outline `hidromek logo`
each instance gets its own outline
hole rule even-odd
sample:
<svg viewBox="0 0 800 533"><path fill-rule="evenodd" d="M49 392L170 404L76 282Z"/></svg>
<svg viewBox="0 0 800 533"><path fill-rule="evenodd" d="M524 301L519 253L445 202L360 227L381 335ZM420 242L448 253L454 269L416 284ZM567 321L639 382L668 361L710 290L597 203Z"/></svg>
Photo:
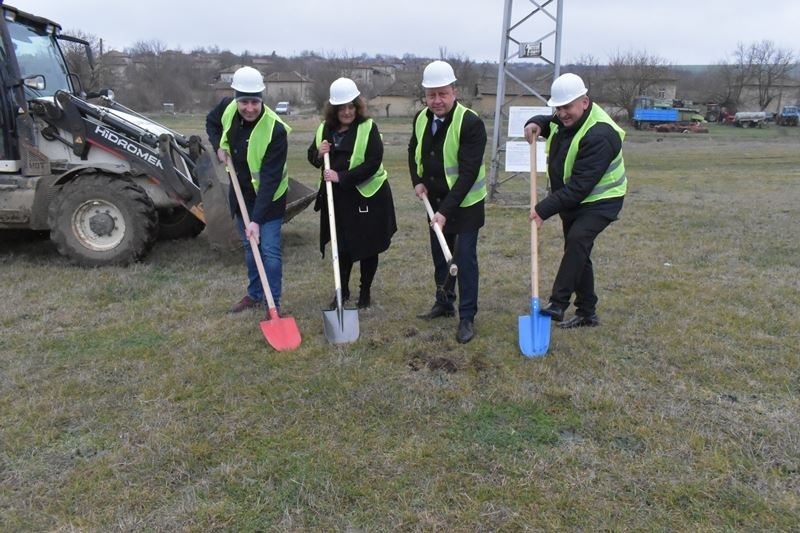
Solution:
<svg viewBox="0 0 800 533"><path fill-rule="evenodd" d="M138 145L99 125L96 125L95 133L96 133L125 151L141 159L146 162L163 170L163 166L160 160L150 152Z"/></svg>

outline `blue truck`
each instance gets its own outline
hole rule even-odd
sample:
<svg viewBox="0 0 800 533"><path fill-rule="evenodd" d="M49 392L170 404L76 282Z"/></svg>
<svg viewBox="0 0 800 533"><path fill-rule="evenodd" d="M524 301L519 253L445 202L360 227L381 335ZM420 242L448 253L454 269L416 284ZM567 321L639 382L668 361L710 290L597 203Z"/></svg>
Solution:
<svg viewBox="0 0 800 533"><path fill-rule="evenodd" d="M678 109L672 108L662 109L664 108L655 108L647 109L638 107L634 109L633 124L636 129L646 129L652 125L658 125L668 123L677 123L679 120L679 113Z"/></svg>
<svg viewBox="0 0 800 533"><path fill-rule="evenodd" d="M632 118L633 125L637 129L647 129L663 125L687 126L694 123L702 122L705 120L698 109L682 106L683 102L657 100L652 97L646 96L640 96L635 99L635 105Z"/></svg>

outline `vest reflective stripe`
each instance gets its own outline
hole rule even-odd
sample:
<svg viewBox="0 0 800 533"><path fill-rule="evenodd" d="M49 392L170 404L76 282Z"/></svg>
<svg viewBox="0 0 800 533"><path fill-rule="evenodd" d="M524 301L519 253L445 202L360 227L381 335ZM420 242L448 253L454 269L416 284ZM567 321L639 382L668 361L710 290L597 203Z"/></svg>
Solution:
<svg viewBox="0 0 800 533"><path fill-rule="evenodd" d="M373 119L367 119L357 127L356 139L348 170L351 170L364 162L369 136L373 123ZM373 196L388 178L388 174L382 163L374 175L363 182L359 183L356 187L360 194L366 198ZM324 122L318 126L315 138L317 147L319 147L323 139ZM320 181L320 188L322 185L322 178Z"/></svg>
<svg viewBox="0 0 800 533"><path fill-rule="evenodd" d="M247 161L251 177L251 183L257 193L260 185L260 172L262 161L268 147L271 142L276 121L282 123L288 136L292 129L275 113L264 105L264 112L252 130L248 144L247 155ZM220 143L221 148L230 151L230 147L227 136L237 111L237 105L236 100L232 100L228 105L223 113L221 121L223 126L223 131ZM287 191L289 183L287 163L282 170L282 177L278 187L272 198L273 201L280 199Z"/></svg>
<svg viewBox="0 0 800 533"><path fill-rule="evenodd" d="M452 188L459 176L458 157L458 151L460 144L460 136L464 113L474 111L456 102L452 123L447 132L443 148L443 156L445 176L448 187ZM467 207L475 204L485 198L487 193L485 170L485 165L481 164L478 175L470 190L461 203L459 207ZM426 112L422 111L417 116L415 123L414 133L417 141L415 153L415 159L417 167L417 174L421 177L423 173L421 141L426 129L430 127Z"/></svg>
<svg viewBox="0 0 800 533"><path fill-rule="evenodd" d="M622 149L612 161L602 177L591 192L581 203L591 203L599 200L624 196L627 189L627 180ZM601 107L593 103L592 110L584 123L572 140L566 156L564 168L564 184L569 180L577 155L579 143L590 128L598 123L607 123L615 130L623 141L626 134ZM546 147L549 155L550 144L559 128L555 125L551 125L551 135L547 139Z"/></svg>

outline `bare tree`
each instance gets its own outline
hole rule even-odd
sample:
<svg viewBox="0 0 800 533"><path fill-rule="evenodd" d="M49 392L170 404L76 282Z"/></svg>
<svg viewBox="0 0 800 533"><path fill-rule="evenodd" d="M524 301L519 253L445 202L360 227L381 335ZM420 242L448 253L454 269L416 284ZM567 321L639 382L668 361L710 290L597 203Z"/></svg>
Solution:
<svg viewBox="0 0 800 533"><path fill-rule="evenodd" d="M307 75L313 80L311 91L312 98L316 108L321 110L329 97L329 89L332 82L342 76L353 77L351 70L360 63L359 59L345 55L329 54L323 58L314 53L308 52L305 58ZM361 93L367 96L371 89L359 79L355 79Z"/></svg>
<svg viewBox="0 0 800 533"><path fill-rule="evenodd" d="M568 72L572 72L580 76L583 80L589 92L589 94L596 98L600 96L599 91L602 85L600 82L602 70L599 60L594 56L590 54L584 54L579 57L574 65L569 65L561 71Z"/></svg>
<svg viewBox="0 0 800 533"><path fill-rule="evenodd" d="M723 62L710 67L699 77L693 86L699 88L706 101L716 103L730 111L736 111L742 87L741 82L737 83L738 70Z"/></svg>
<svg viewBox="0 0 800 533"><path fill-rule="evenodd" d="M452 54L448 57L442 59L446 61L452 66L457 79L457 84L459 88L459 99L470 108L473 101L478 95L479 91L478 87L480 79L480 70L477 64L466 56L459 54Z"/></svg>
<svg viewBox="0 0 800 533"><path fill-rule="evenodd" d="M149 40L145 41L136 41L127 51L132 55L140 55L138 56L150 55L156 58L162 54L167 48L166 44L159 40Z"/></svg>
<svg viewBox="0 0 800 533"><path fill-rule="evenodd" d="M634 99L639 96L644 95L657 84L668 76L670 71L670 64L663 58L642 51L638 52L618 53L610 58L607 76L604 80L604 93L611 103L627 111L629 118L633 117L633 111L635 106Z"/></svg>
<svg viewBox="0 0 800 533"><path fill-rule="evenodd" d="M781 85L788 79L795 64L794 54L788 50L776 48L773 42L769 40L764 40L746 45L739 43L734 53L734 63L725 66L728 80L731 85L731 92L735 97L737 104L743 105L742 99L748 88L752 88L756 95L757 104L760 110L766 109L769 105L780 93Z"/></svg>
<svg viewBox="0 0 800 533"><path fill-rule="evenodd" d="M88 42L92 54L95 59L95 67L93 70L89 63L86 49L84 45L73 41L61 40L60 45L64 54L70 72L76 76L80 84L80 88L87 92L98 89L102 81L103 73L102 62L98 62L100 49L100 42L97 37L79 30L70 30L64 33Z"/></svg>
<svg viewBox="0 0 800 533"><path fill-rule="evenodd" d="M164 64L164 53L167 48L164 42L155 40L139 41L126 50L131 59L131 63L126 70L126 78L128 83L119 88L120 100L126 102L126 105L143 110L154 110L159 108L164 100L163 96L164 86L168 77L168 73Z"/></svg>

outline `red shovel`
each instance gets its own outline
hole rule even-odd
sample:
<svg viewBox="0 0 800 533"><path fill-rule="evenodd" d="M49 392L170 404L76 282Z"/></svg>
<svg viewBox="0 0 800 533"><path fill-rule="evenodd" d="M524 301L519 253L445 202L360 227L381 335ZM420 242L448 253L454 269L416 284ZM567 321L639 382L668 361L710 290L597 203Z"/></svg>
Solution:
<svg viewBox="0 0 800 533"><path fill-rule="evenodd" d="M524 315L518 317L519 335L519 345L522 352L526 357L542 356L546 354L549 346L550 336L551 317L540 313L538 278L538 241L537 226L535 221L531 221L531 283L532 287L531 310L531 316ZM530 183L531 209L537 204L536 193L536 141L531 143L530 154Z"/></svg>
<svg viewBox="0 0 800 533"><path fill-rule="evenodd" d="M254 236L249 238L253 253L268 306L268 318L260 323L261 330L267 342L275 349L279 351L285 351L295 349L301 345L301 334L293 317L280 318L268 283L258 243ZM228 157L226 164L238 203L245 227L250 223L248 212L242 194L238 179L232 163Z"/></svg>

